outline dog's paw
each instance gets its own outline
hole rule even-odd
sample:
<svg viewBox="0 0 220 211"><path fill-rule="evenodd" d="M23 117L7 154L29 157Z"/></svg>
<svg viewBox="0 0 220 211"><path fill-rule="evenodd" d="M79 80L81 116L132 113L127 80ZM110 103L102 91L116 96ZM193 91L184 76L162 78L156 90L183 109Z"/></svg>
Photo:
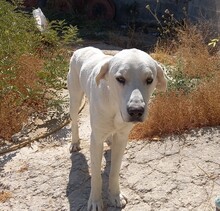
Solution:
<svg viewBox="0 0 220 211"><path fill-rule="evenodd" d="M88 204L87 211L103 211L104 207L103 206L103 202L100 198L100 200L93 201L92 199L89 199Z"/></svg>
<svg viewBox="0 0 220 211"><path fill-rule="evenodd" d="M76 142L78 143L71 143L70 147L69 148L70 153L77 152L75 151L80 151L81 150L80 146L80 142Z"/></svg>
<svg viewBox="0 0 220 211"><path fill-rule="evenodd" d="M125 206L127 203L127 198L123 195L120 193L116 195L113 195L109 193L109 196L110 206L115 206L113 207L121 208L125 207Z"/></svg>

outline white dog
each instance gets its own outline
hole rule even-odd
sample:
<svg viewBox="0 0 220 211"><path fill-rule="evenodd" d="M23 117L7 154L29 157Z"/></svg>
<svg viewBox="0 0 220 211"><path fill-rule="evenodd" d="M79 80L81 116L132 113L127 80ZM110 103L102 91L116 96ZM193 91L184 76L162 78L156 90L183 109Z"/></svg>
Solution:
<svg viewBox="0 0 220 211"><path fill-rule="evenodd" d="M102 188L101 169L101 165L103 150L103 143L108 137L112 137L111 150L111 168L109 178L109 199L112 205L116 207L124 207L127 201L120 191L119 184L119 172L124 151L126 146L129 133L134 123L143 122L147 115L147 108L149 100L155 88L165 92L167 83L165 76L161 67L146 53L140 50L135 49L123 50L118 53L114 56L105 55L101 50L91 47L87 47L75 51L70 61L70 67L68 75L68 87L70 95L70 113L72 121L72 143L70 149L71 153L80 149L77 120L78 112L84 92L88 98L90 105L91 139L90 151L91 159L91 191L88 206L88 210L97 211L103 210L103 204L101 194Z"/></svg>

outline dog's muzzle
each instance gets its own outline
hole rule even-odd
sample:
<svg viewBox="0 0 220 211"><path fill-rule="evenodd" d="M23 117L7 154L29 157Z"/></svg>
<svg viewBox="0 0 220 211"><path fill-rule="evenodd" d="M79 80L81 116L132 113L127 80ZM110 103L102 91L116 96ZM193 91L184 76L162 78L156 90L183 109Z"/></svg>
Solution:
<svg viewBox="0 0 220 211"><path fill-rule="evenodd" d="M130 96L130 98L127 104L127 110L129 122L143 122L145 114L145 103L143 99L143 97L139 89L134 89L136 90L133 90Z"/></svg>

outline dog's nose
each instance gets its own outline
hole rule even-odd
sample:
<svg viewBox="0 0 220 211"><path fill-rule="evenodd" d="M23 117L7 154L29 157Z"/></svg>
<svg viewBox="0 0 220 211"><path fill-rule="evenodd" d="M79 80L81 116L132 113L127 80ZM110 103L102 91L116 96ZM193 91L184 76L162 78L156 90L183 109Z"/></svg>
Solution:
<svg viewBox="0 0 220 211"><path fill-rule="evenodd" d="M140 106L129 106L131 107L127 107L127 111L131 118L135 120L136 119L137 119L141 118L144 112L144 107Z"/></svg>

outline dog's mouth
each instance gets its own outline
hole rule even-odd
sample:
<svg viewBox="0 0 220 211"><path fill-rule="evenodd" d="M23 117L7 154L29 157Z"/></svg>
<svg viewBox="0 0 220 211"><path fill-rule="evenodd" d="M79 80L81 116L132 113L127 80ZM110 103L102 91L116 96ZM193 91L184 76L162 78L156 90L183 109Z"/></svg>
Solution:
<svg viewBox="0 0 220 211"><path fill-rule="evenodd" d="M144 122L143 118L131 118L130 117L129 122L132 122L134 124L141 123L139 122Z"/></svg>

